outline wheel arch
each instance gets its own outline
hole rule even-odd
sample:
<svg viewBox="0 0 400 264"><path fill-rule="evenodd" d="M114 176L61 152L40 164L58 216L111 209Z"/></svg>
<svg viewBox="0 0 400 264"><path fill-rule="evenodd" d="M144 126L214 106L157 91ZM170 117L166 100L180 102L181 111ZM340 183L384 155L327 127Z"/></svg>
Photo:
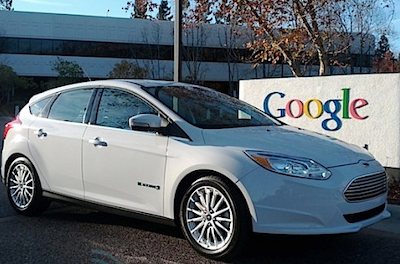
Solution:
<svg viewBox="0 0 400 264"><path fill-rule="evenodd" d="M250 219L251 226L255 215L255 213L253 205L246 191L242 185L235 184L230 178L223 174L214 170L209 170L206 169L202 170L197 170L192 172L188 174L180 181L178 185L175 193L173 206L174 219L176 226L179 226L179 214L180 204L186 191L190 185L200 178L207 176L211 176L211 175L220 177L222 181L232 188L236 189L240 195L240 197L243 201L246 206L247 211L247 215L251 218Z"/></svg>
<svg viewBox="0 0 400 264"><path fill-rule="evenodd" d="M37 170L31 160L27 156L20 153L13 153L7 160L4 165L7 172L5 176L5 183L7 187L7 195L12 207L20 214L30 216L36 215L47 209L51 201L43 197L43 191L40 179L37 173ZM10 173L10 171L20 165L24 166L24 172L22 172L24 176L19 178L17 183L16 180L19 176L15 175L14 172ZM19 190L12 192L10 189L21 184L22 186L18 187ZM13 185L10 185L10 176L14 177ZM30 194L21 194L25 192ZM22 196L25 198L17 198ZM26 190L29 186L29 191Z"/></svg>
<svg viewBox="0 0 400 264"><path fill-rule="evenodd" d="M43 184L47 184L47 183L44 178L43 180L40 176L34 162L28 156L23 154L24 153L16 152L18 153L14 153L10 156L8 158L5 163L4 168L4 178L5 184L7 187L8 181L8 172L11 165L16 159L20 158L24 158L28 160L31 164L33 168L33 169L37 175L42 188L44 187Z"/></svg>
<svg viewBox="0 0 400 264"><path fill-rule="evenodd" d="M25 158L31 162L32 163L30 159L25 155L24 155L21 153L15 153L8 157L8 158L5 163L4 170L5 184L7 187L8 183L8 172L10 167L13 162L14 161L19 158Z"/></svg>

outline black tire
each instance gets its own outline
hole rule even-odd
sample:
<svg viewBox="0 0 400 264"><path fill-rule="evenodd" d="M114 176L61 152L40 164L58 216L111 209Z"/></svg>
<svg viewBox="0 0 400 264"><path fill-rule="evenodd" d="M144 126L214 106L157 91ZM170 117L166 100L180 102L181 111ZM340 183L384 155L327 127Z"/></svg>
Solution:
<svg viewBox="0 0 400 264"><path fill-rule="evenodd" d="M11 205L19 214L26 215L36 215L47 209L50 204L50 201L42 196L42 188L36 171L30 161L23 157L21 157L14 160L10 166L7 173L7 194Z"/></svg>
<svg viewBox="0 0 400 264"><path fill-rule="evenodd" d="M239 254L242 250L250 234L250 216L246 205L244 199L239 191L235 186L225 183L220 177L214 176L207 176L199 179L190 185L183 197L181 202L179 218L181 227L186 238L197 252L209 258L220 260L223 259L230 259Z"/></svg>

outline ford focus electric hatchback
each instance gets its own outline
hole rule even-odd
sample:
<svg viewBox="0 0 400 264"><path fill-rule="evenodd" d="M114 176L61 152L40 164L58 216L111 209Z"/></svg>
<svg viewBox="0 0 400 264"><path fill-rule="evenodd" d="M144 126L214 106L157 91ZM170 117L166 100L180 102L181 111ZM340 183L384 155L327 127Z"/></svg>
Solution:
<svg viewBox="0 0 400 264"><path fill-rule="evenodd" d="M76 84L50 90L32 97L16 118L5 126L1 169L2 181L6 185L9 201L16 211L25 215L34 215L46 209L51 200L62 200L130 214L135 216L180 226L184 235L196 251L211 258L218 259L231 257L242 250L251 232L279 234L325 234L352 233L390 216L386 208L387 180L383 167L364 149L318 134L285 125L255 108L241 101L207 88L175 82L140 80L109 80Z"/></svg>

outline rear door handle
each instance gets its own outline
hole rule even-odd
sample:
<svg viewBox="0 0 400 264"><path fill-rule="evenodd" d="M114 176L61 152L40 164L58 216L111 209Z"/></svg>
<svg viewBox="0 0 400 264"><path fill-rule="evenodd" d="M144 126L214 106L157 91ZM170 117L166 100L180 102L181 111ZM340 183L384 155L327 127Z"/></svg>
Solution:
<svg viewBox="0 0 400 264"><path fill-rule="evenodd" d="M94 138L96 139L91 139L90 138L89 143L94 145L96 147L106 147L108 146L107 142L105 142L102 138L98 137Z"/></svg>
<svg viewBox="0 0 400 264"><path fill-rule="evenodd" d="M40 138L42 138L47 137L47 133L42 129L38 129L40 130L34 131L34 134L38 136Z"/></svg>

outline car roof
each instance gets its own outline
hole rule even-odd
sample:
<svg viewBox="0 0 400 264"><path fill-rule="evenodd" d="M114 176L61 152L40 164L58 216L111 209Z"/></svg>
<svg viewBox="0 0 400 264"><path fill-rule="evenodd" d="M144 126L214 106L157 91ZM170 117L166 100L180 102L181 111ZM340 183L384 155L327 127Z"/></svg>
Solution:
<svg viewBox="0 0 400 264"><path fill-rule="evenodd" d="M67 85L51 89L35 95L31 97L30 102L32 102L36 100L44 97L51 94L57 93L57 92L80 87L87 85L97 85L102 86L102 85L123 83L132 84L145 88L150 87L170 86L173 85L185 86L191 84L170 81L160 80L137 79L109 79L107 80L99 80L95 81L83 82Z"/></svg>
<svg viewBox="0 0 400 264"><path fill-rule="evenodd" d="M115 80L118 81L126 82L138 85L144 87L151 87L162 86L181 85L186 85L185 83L173 82L174 81L156 80L137 79L124 79L120 80Z"/></svg>

